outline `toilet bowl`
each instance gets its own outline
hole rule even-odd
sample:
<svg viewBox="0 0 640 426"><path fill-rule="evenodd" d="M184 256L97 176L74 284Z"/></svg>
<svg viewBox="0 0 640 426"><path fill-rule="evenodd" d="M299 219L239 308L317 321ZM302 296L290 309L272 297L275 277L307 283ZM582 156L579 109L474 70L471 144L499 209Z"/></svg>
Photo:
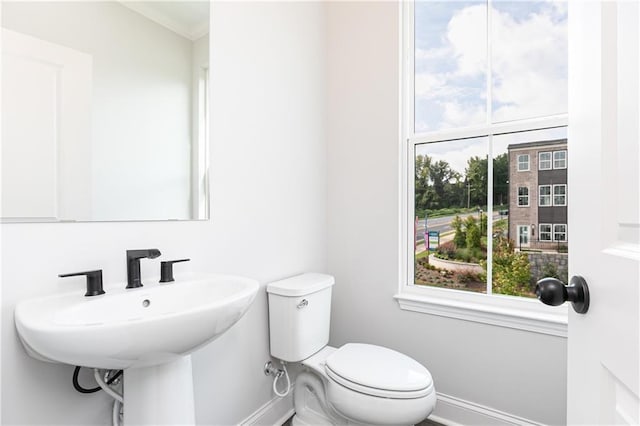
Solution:
<svg viewBox="0 0 640 426"><path fill-rule="evenodd" d="M305 368L297 377L294 388L294 426L324 425L410 425L422 421L434 410L436 398L435 387L429 371L419 363L406 355L384 347L360 343L349 343L337 348L328 346L331 287L334 283L333 277L322 274L304 274L268 285L271 349L272 356L288 362L300 362Z"/></svg>

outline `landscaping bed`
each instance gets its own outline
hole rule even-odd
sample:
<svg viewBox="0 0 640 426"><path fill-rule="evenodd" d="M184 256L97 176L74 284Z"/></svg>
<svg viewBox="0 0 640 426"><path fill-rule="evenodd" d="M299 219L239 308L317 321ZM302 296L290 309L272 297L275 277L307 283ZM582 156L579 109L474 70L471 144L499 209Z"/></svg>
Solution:
<svg viewBox="0 0 640 426"><path fill-rule="evenodd" d="M424 257L416 260L415 277L415 284L470 291L482 293L486 293L486 284L479 275L472 272L463 272L446 270L434 267L428 263L428 258Z"/></svg>

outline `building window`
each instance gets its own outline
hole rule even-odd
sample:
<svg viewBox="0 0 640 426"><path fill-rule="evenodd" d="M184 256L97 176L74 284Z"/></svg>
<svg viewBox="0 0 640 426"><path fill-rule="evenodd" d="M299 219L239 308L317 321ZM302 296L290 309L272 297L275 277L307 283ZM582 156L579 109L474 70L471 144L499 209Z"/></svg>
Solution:
<svg viewBox="0 0 640 426"><path fill-rule="evenodd" d="M520 172L525 171L529 171L529 155L527 154L520 154L522 155L518 155L517 160L518 165L516 169Z"/></svg>
<svg viewBox="0 0 640 426"><path fill-rule="evenodd" d="M562 184L558 185L553 185L553 205L556 206L566 206L566 184Z"/></svg>
<svg viewBox="0 0 640 426"><path fill-rule="evenodd" d="M565 224L554 224L553 240L559 242L566 242L567 240L567 225Z"/></svg>
<svg viewBox="0 0 640 426"><path fill-rule="evenodd" d="M539 170L548 170L552 169L552 156L551 152L540 152L539 155Z"/></svg>
<svg viewBox="0 0 640 426"><path fill-rule="evenodd" d="M539 224L539 240L542 241L552 241L552 225L550 224Z"/></svg>
<svg viewBox="0 0 640 426"><path fill-rule="evenodd" d="M541 207L552 206L551 189L551 185L540 185L539 188L539 204L537 204Z"/></svg>
<svg viewBox="0 0 640 426"><path fill-rule="evenodd" d="M518 206L521 207L529 207L529 191L528 187L518 187Z"/></svg>
<svg viewBox="0 0 640 426"><path fill-rule="evenodd" d="M553 168L556 169L566 169L567 167L567 152L568 151L565 150L561 151L557 151L553 152Z"/></svg>

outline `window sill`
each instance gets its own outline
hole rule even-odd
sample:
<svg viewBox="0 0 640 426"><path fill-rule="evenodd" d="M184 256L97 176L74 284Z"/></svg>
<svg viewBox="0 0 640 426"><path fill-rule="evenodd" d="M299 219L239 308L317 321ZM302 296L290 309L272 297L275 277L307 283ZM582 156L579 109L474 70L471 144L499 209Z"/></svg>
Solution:
<svg viewBox="0 0 640 426"><path fill-rule="evenodd" d="M503 327L556 336L567 337L567 320L568 312L566 304L558 307L547 306L534 299L529 299L496 295L487 295L447 289L417 286L407 286L394 296L401 309Z"/></svg>

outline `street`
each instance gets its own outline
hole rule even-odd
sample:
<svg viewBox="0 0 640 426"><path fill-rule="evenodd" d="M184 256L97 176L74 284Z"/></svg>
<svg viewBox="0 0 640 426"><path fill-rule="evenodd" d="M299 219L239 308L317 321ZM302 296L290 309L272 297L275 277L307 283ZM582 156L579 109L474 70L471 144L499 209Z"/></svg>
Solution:
<svg viewBox="0 0 640 426"><path fill-rule="evenodd" d="M469 216L474 216L478 221L479 217L479 212L473 212L471 213L459 214L428 219L428 231L439 231L441 235L444 233L453 229L451 225L452 220L457 216L464 220ZM424 219L419 219L418 224L416 239L418 243L424 241L424 234L425 226ZM494 210L493 219L494 222L500 218L499 212Z"/></svg>

